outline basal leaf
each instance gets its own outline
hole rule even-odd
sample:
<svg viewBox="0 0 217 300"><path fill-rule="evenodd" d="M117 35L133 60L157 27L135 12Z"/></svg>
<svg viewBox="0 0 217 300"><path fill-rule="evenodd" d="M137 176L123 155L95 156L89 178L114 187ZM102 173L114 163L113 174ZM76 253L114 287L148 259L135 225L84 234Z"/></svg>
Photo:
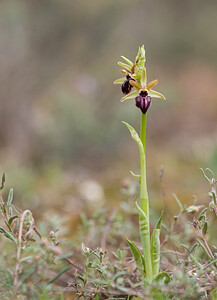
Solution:
<svg viewBox="0 0 217 300"><path fill-rule="evenodd" d="M145 277L145 262L143 257L140 251L136 245L131 241L126 238L127 241L129 245L133 256L137 267L143 277Z"/></svg>
<svg viewBox="0 0 217 300"><path fill-rule="evenodd" d="M170 275L166 272L162 272L160 273L155 277L154 281L158 282L162 282L166 284L168 284L171 280L171 279Z"/></svg>

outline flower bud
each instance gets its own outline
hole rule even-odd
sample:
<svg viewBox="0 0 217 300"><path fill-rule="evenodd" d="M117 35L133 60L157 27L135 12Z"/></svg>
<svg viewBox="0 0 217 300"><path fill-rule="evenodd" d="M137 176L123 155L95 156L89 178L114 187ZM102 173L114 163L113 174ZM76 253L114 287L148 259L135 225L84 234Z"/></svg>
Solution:
<svg viewBox="0 0 217 300"><path fill-rule="evenodd" d="M142 113L145 114L151 105L151 97L149 96L148 95L147 91L142 91L141 93L140 91L139 97L138 95L135 99L135 103L137 107L141 109Z"/></svg>
<svg viewBox="0 0 217 300"><path fill-rule="evenodd" d="M121 87L122 92L126 95L127 94L129 94L133 86L130 84L130 80L134 80L128 75L125 77L127 78L123 83Z"/></svg>

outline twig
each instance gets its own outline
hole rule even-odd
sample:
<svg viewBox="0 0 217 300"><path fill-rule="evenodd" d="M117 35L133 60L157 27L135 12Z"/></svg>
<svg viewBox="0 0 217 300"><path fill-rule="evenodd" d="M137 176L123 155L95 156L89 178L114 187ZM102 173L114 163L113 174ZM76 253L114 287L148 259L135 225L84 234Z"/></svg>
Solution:
<svg viewBox="0 0 217 300"><path fill-rule="evenodd" d="M207 250L209 253L213 261L215 258L207 242L205 238L204 237L203 241L207 249Z"/></svg>
<svg viewBox="0 0 217 300"><path fill-rule="evenodd" d="M31 211L29 210L25 210L22 214L20 221L19 228L18 242L17 249L17 258L15 270L14 275L14 291L16 295L18 288L18 274L19 270L20 258L22 243L22 237L23 225L25 218L26 215L28 214L32 215Z"/></svg>
<svg viewBox="0 0 217 300"><path fill-rule="evenodd" d="M83 272L83 269L80 267L79 267L73 263L70 259L66 258L63 259L74 267L78 269L79 271Z"/></svg>

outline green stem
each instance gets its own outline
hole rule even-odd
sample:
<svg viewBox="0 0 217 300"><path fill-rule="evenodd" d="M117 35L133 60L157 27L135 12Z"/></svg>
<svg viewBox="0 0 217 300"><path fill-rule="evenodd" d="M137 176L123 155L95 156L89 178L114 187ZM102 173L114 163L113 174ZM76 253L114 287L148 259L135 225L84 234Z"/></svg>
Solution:
<svg viewBox="0 0 217 300"><path fill-rule="evenodd" d="M141 176L140 197L140 202L141 208L144 212L147 218L147 226L146 228L149 234L143 235L140 230L141 239L144 255L146 274L148 280L152 281L153 277L152 271L151 250L150 236L149 215L149 207L148 192L147 188L146 169L146 124L147 114L142 113L141 118L141 125L140 138L142 142L144 150L144 153L140 153L140 160Z"/></svg>

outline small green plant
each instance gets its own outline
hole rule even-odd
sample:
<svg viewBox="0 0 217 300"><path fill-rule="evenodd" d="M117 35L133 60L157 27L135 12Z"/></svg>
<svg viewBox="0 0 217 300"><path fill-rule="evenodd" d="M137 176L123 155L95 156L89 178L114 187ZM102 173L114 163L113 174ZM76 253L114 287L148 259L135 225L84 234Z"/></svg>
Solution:
<svg viewBox="0 0 217 300"><path fill-rule="evenodd" d="M135 104L141 111L141 122L140 137L132 126L125 122L123 122L128 128L132 137L138 145L140 153L140 175L136 175L131 172L133 176L139 177L140 185L140 207L135 201L136 208L139 214L140 235L143 251L143 255L133 241L127 240L135 260L137 267L141 274L144 282L144 284L150 284L155 279L162 277L169 278L168 274L159 274L160 264L160 232L163 213L161 215L151 236L150 235L149 208L149 204L146 174L146 127L147 113L152 101L151 97L159 98L165 100L165 96L158 92L151 89L158 83L158 80L154 80L148 83L147 82L147 74L145 66L146 59L144 45L140 48L134 62L133 62L123 56L120 57L127 63L117 62L123 68L119 71L125 75L125 77L116 80L113 84L121 84L121 90L125 95L121 100L122 102L131 99L135 99ZM135 91L131 91L134 87Z"/></svg>

